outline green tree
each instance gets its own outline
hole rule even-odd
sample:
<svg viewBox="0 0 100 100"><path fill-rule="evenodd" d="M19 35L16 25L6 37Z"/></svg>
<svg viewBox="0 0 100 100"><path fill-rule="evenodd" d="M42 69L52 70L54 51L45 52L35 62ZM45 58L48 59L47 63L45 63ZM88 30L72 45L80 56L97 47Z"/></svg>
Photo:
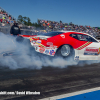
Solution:
<svg viewBox="0 0 100 100"><path fill-rule="evenodd" d="M28 26L32 26L32 24L30 18L28 16L27 21Z"/></svg>
<svg viewBox="0 0 100 100"><path fill-rule="evenodd" d="M25 17L27 16L23 17L23 22L26 26L27 24L27 17Z"/></svg>
<svg viewBox="0 0 100 100"><path fill-rule="evenodd" d="M19 15L17 20L28 26L29 26L41 27L41 25L40 24L35 22L34 24L34 22L32 23L29 17L25 17L27 16L23 17L22 15Z"/></svg>
<svg viewBox="0 0 100 100"><path fill-rule="evenodd" d="M22 15L19 15L18 17L18 21L23 22L23 18Z"/></svg>

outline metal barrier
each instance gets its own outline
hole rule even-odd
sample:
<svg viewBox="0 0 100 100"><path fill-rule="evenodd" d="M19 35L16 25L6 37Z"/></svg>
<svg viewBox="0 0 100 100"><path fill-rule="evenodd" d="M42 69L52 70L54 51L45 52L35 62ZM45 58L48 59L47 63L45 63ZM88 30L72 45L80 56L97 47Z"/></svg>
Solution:
<svg viewBox="0 0 100 100"><path fill-rule="evenodd" d="M33 29L19 29L21 30L21 34L24 35L36 35L35 30ZM3 26L5 27L0 27L0 32L4 33L5 34L10 34L10 28L12 27L8 26Z"/></svg>
<svg viewBox="0 0 100 100"><path fill-rule="evenodd" d="M10 34L10 27L0 27L0 32L4 33L5 34Z"/></svg>

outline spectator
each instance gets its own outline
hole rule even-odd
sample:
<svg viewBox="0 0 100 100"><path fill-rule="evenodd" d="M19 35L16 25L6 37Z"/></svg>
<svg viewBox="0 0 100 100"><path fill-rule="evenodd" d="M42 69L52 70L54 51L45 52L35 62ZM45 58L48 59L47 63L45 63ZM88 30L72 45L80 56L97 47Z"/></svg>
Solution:
<svg viewBox="0 0 100 100"><path fill-rule="evenodd" d="M20 27L19 29L18 23L15 22L13 26L11 27L10 31L11 35L15 35L14 36L21 34Z"/></svg>

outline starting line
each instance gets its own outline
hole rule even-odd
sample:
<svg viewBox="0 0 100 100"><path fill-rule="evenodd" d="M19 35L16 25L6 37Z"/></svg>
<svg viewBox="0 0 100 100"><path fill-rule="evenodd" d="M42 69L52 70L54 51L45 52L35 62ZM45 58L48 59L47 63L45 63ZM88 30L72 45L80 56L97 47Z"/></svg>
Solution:
<svg viewBox="0 0 100 100"><path fill-rule="evenodd" d="M88 89L80 91L78 91L74 92L61 95L51 97L40 99L38 100L100 100L100 87L95 87L97 88Z"/></svg>

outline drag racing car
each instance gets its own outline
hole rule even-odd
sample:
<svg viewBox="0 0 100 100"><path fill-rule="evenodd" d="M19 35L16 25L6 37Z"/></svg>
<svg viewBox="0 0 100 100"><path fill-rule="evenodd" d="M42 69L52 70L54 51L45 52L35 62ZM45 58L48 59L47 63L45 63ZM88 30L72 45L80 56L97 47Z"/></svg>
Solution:
<svg viewBox="0 0 100 100"><path fill-rule="evenodd" d="M31 45L35 48L35 51L51 56L56 56L56 55L66 58L74 58L74 60L100 60L100 41L94 37L86 33L77 32L71 31L61 31L59 32L54 32L46 33L42 35L38 35L33 37L34 38L30 38Z"/></svg>

